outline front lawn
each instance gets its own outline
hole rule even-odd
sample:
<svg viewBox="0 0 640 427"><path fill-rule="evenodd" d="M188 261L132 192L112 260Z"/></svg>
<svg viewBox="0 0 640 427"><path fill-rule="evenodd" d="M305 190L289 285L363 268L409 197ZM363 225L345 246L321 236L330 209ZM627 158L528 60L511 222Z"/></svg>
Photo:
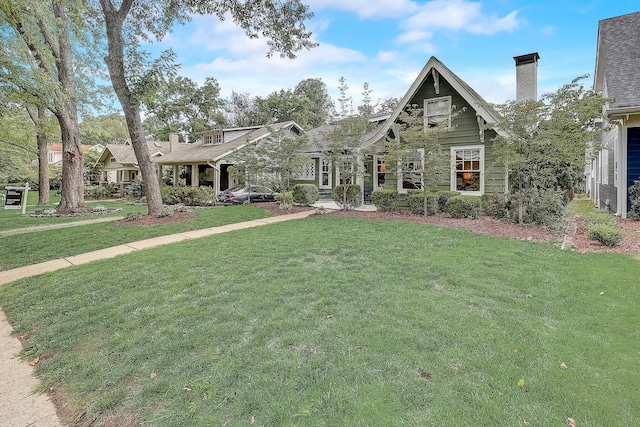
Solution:
<svg viewBox="0 0 640 427"><path fill-rule="evenodd" d="M626 255L573 253L545 244L496 238L422 224L318 216L227 233L143 251L15 282L0 288L0 302L17 334L26 336L24 359L40 358L36 368L46 390L53 387L83 414L82 421L113 425L194 426L234 425L367 426L397 425L426 426L565 426L569 417L579 426L628 426L640 424L639 259Z"/></svg>
<svg viewBox="0 0 640 427"><path fill-rule="evenodd" d="M122 223L114 222L107 222L20 234L4 236L0 236L0 271L79 254L144 239L171 234L263 218L272 214L258 207L252 206L229 206L231 207L199 208L193 210L197 217L190 221L144 227L140 226L134 221ZM50 218L28 218L32 225L50 224ZM146 211L146 207L124 205L139 212ZM76 217L72 220L102 218L102 216L89 216Z"/></svg>

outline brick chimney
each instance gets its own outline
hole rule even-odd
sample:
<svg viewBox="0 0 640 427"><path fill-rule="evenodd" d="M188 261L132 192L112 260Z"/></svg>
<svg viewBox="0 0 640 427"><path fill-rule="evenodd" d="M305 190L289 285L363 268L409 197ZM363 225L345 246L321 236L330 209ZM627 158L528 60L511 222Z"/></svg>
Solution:
<svg viewBox="0 0 640 427"><path fill-rule="evenodd" d="M528 54L514 57L516 68L516 102L531 100L537 101L537 75L538 61L540 58L538 52Z"/></svg>

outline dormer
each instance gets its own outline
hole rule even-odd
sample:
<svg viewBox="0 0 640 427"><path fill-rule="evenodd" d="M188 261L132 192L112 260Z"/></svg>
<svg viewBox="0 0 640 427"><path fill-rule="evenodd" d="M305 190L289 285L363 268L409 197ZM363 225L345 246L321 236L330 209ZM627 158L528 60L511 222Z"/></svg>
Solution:
<svg viewBox="0 0 640 427"><path fill-rule="evenodd" d="M216 130L212 131L204 132L203 137L203 146L216 145L220 144L224 142L223 134L223 130Z"/></svg>

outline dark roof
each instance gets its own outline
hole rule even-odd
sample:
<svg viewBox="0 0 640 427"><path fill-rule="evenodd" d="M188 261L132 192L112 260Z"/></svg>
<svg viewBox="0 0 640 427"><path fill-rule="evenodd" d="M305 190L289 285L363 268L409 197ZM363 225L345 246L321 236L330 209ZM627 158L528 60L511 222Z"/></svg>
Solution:
<svg viewBox="0 0 640 427"><path fill-rule="evenodd" d="M640 79L638 75L640 68L640 11L599 21L596 60L596 68L594 78L594 90L603 91L606 96L616 100L608 108L624 108L640 106Z"/></svg>

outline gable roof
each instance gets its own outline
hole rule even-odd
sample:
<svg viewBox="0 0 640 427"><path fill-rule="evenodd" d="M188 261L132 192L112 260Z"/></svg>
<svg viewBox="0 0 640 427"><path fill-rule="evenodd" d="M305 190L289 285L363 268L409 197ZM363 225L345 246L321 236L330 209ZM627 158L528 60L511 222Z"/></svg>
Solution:
<svg viewBox="0 0 640 427"><path fill-rule="evenodd" d="M329 137L330 133L337 127L337 122L331 122L320 126L310 130L307 134L309 137L309 148L305 151L309 153L320 152L327 150L332 146L332 142ZM385 113L383 114L376 114L368 119L372 126L362 137L363 141L369 141L373 136L379 132L389 118L391 113Z"/></svg>
<svg viewBox="0 0 640 427"><path fill-rule="evenodd" d="M447 81L460 96L470 105L473 110L489 124L497 124L501 118L498 112L471 87L436 58L433 55L428 61L398 105L389 118L385 123L364 145L370 145L386 135L391 125L395 122L399 115L425 82L429 76L435 71Z"/></svg>
<svg viewBox="0 0 640 427"><path fill-rule="evenodd" d="M114 157L117 163L124 165L126 164L137 165L137 159L134 152L133 146L129 144L108 144L104 149L96 162L96 164L104 162L107 157ZM169 142L150 141L146 141L150 156L152 158L163 155L169 152L170 148Z"/></svg>
<svg viewBox="0 0 640 427"><path fill-rule="evenodd" d="M247 128L247 133L241 133L233 139L222 144L204 145L200 142L178 144L177 148L161 157L153 159L154 162L165 164L177 164L211 162L215 162L229 155L235 151L249 144L260 140L268 136L274 131L285 129L290 130L294 130L299 133L304 133L303 128L298 125L293 121L276 123L255 128ZM223 129L223 132L228 131L238 131L238 128L234 129Z"/></svg>
<svg viewBox="0 0 640 427"><path fill-rule="evenodd" d="M640 11L599 21L595 71L594 76L594 91L604 92L606 96L615 99L608 107L610 116L616 112L623 113L635 110L640 111L640 80L637 73L640 67Z"/></svg>

